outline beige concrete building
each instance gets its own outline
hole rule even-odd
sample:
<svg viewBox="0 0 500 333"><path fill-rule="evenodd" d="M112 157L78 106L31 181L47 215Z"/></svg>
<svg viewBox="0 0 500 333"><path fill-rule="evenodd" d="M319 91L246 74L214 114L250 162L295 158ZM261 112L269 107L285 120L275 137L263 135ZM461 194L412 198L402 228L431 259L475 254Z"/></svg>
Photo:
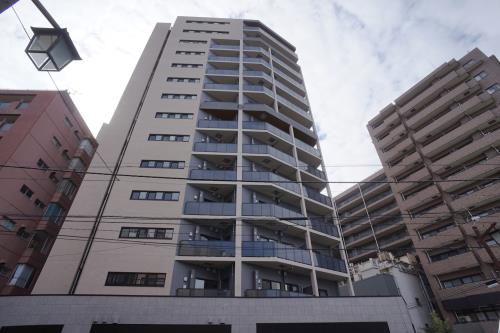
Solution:
<svg viewBox="0 0 500 333"><path fill-rule="evenodd" d="M337 196L333 200L337 211L343 238L347 251L348 261L355 264L363 262L370 258L375 258L383 251L388 251L397 256L401 256L413 251L413 245L390 185L383 170L380 170Z"/></svg>
<svg viewBox="0 0 500 333"><path fill-rule="evenodd" d="M477 48L458 60L454 59L440 66L385 108L369 122L368 129L384 167L384 171L396 200L439 307L446 318L454 322L497 320L500 314L500 289L487 283L499 277L499 265L500 249L492 234L500 228L499 224L490 228L500 218L500 105L500 63L495 56L488 57ZM483 242L478 240L475 227L482 233L488 230Z"/></svg>
<svg viewBox="0 0 500 333"><path fill-rule="evenodd" d="M173 26L161 23L155 27L112 119L100 132L98 153L114 171L112 175L87 175L70 211L71 220L65 223L34 289L35 294L99 294L132 295L284 297L338 295L338 284L348 278L345 257L340 248L339 232L333 218L334 212L313 120L297 56L292 45L258 21L249 20L179 17ZM93 159L89 171L105 171L101 159Z"/></svg>

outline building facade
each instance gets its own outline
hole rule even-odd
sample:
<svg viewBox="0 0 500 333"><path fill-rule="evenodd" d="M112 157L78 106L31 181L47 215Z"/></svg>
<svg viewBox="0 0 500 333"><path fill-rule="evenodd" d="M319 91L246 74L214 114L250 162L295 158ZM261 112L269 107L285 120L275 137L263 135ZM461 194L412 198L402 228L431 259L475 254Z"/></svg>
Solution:
<svg viewBox="0 0 500 333"><path fill-rule="evenodd" d="M389 251L396 256L401 256L413 251L412 242L390 185L384 172L380 170L337 196L333 200L336 208L349 262L355 264L366 261L367 258L375 258L383 251Z"/></svg>
<svg viewBox="0 0 500 333"><path fill-rule="evenodd" d="M500 290L491 286L488 282L499 277L499 265L500 247L491 235L500 225L495 223L500 215L500 185L498 180L500 173L500 64L495 56L488 57L477 48L458 60L454 59L442 65L382 110L368 123L368 129L378 153L407 228L438 305L445 318L453 322L466 322L476 320L498 320L500 307ZM486 233L481 239L477 236Z"/></svg>
<svg viewBox="0 0 500 333"><path fill-rule="evenodd" d="M114 169L111 175L87 175L70 212L72 219L65 223L35 289L36 294L54 293L136 295L271 297L338 296L338 283L348 280L345 257L341 249L338 227L334 222L332 204L317 137L297 56L292 45L258 21L248 20L179 17L173 26L161 23L155 27L112 119L99 133L99 155ZM102 170L103 162L94 158L89 170Z"/></svg>
<svg viewBox="0 0 500 333"><path fill-rule="evenodd" d="M32 91L0 90L0 266L0 294L28 294L37 278L59 230L64 216L70 207L75 194L82 181L83 174L79 173L86 170L94 153L96 143L91 133L66 92L50 91Z"/></svg>

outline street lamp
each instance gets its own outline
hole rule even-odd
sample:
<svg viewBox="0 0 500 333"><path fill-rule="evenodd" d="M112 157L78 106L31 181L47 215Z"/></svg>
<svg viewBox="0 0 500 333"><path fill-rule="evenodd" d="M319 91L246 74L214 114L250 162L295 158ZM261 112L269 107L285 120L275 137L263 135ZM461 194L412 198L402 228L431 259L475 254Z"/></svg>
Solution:
<svg viewBox="0 0 500 333"><path fill-rule="evenodd" d="M32 27L33 35L25 51L35 66L39 71L59 71L72 61L81 59L66 29L62 29L38 0L31 0L35 5L52 25L54 28L38 28Z"/></svg>

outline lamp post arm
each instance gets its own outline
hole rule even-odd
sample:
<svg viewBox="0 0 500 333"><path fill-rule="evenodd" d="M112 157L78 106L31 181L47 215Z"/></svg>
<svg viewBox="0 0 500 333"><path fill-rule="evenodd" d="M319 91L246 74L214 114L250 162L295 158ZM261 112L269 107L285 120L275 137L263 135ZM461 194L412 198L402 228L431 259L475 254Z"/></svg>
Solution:
<svg viewBox="0 0 500 333"><path fill-rule="evenodd" d="M39 0L32 0L33 4L37 7L44 16L51 24L54 28L61 29L60 27L55 20L50 14L47 10L42 4Z"/></svg>

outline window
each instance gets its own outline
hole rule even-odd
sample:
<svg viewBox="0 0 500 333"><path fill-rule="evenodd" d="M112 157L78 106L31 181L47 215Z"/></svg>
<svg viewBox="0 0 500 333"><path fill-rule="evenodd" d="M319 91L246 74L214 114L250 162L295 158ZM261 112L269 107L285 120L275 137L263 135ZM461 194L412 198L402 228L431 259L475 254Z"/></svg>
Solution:
<svg viewBox="0 0 500 333"><path fill-rule="evenodd" d="M10 280L8 284L9 285L18 287L23 288L27 288L30 284L34 274L34 269L32 266L25 264L17 264L15 270L15 271Z"/></svg>
<svg viewBox="0 0 500 333"><path fill-rule="evenodd" d="M64 179L58 186L56 191L65 194L68 198L72 199L76 191L76 185L71 181L67 179Z"/></svg>
<svg viewBox="0 0 500 333"><path fill-rule="evenodd" d="M37 199L35 199L34 204L37 208L44 209L46 206L41 200Z"/></svg>
<svg viewBox="0 0 500 333"><path fill-rule="evenodd" d="M7 108L10 103L9 101L0 101L0 109L3 108Z"/></svg>
<svg viewBox="0 0 500 333"><path fill-rule="evenodd" d="M215 21L207 21L191 20L187 20L186 23L190 23L205 24L214 24L225 25L230 23L231 22Z"/></svg>
<svg viewBox="0 0 500 333"><path fill-rule="evenodd" d="M277 281L268 280L266 279L262 279L262 289L267 290L271 290L269 289L276 290L280 290L281 288L281 283Z"/></svg>
<svg viewBox="0 0 500 333"><path fill-rule="evenodd" d="M179 43L192 44L205 44L208 42L205 40L179 40Z"/></svg>
<svg viewBox="0 0 500 333"><path fill-rule="evenodd" d="M188 142L190 136L188 135L180 135L160 134L150 134L148 138L149 141L162 141L181 142Z"/></svg>
<svg viewBox="0 0 500 333"><path fill-rule="evenodd" d="M179 199L179 192L163 191L132 191L132 193L130 199L133 200L145 200L166 201L178 201Z"/></svg>
<svg viewBox="0 0 500 333"><path fill-rule="evenodd" d="M188 29L184 29L183 32L192 33L198 33L215 34L229 34L229 32L227 31L209 30L204 30Z"/></svg>
<svg viewBox="0 0 500 333"><path fill-rule="evenodd" d="M59 204L50 202L52 203L49 203L45 210L43 214L43 218L44 218L55 224L59 224L63 217L65 211Z"/></svg>
<svg viewBox="0 0 500 333"><path fill-rule="evenodd" d="M120 233L120 238L135 238L158 239L173 239L173 230L175 229L169 228L148 228L122 227Z"/></svg>
<svg viewBox="0 0 500 333"><path fill-rule="evenodd" d="M44 169L45 172L50 167L41 159L40 158L37 162L37 164L38 168L43 169Z"/></svg>
<svg viewBox="0 0 500 333"><path fill-rule="evenodd" d="M500 84L496 83L495 84L487 88L486 90L489 94L493 94L498 91L500 90Z"/></svg>
<svg viewBox="0 0 500 333"><path fill-rule="evenodd" d="M71 159L68 153L68 150L65 150L62 152L62 156L65 160L69 161Z"/></svg>
<svg viewBox="0 0 500 333"><path fill-rule="evenodd" d="M196 99L196 95L192 94L162 94L161 97L163 99L177 99L188 100L192 100Z"/></svg>
<svg viewBox="0 0 500 333"><path fill-rule="evenodd" d="M55 184L56 184L60 181L59 180L56 175L56 172L51 172L49 176L49 179Z"/></svg>
<svg viewBox="0 0 500 333"><path fill-rule="evenodd" d="M456 256L464 253L468 252L468 250L467 246L463 245L460 246L453 249L449 249L443 252L437 253L438 254L433 254L429 253L429 258L430 262L434 262L444 260L450 257Z"/></svg>
<svg viewBox="0 0 500 333"><path fill-rule="evenodd" d="M205 54L205 52L201 51L176 51L176 54L189 55L201 55Z"/></svg>
<svg viewBox="0 0 500 333"><path fill-rule="evenodd" d="M481 80L487 76L487 73L485 71L481 71L481 72L474 76L474 78L476 81L480 81Z"/></svg>
<svg viewBox="0 0 500 333"><path fill-rule="evenodd" d="M26 239L30 237L30 233L26 231L26 227L22 227L17 230L16 234L19 238Z"/></svg>
<svg viewBox="0 0 500 333"><path fill-rule="evenodd" d="M70 170L74 170L78 172L83 171L85 170L85 166L83 162L80 158L72 158L68 166L69 171Z"/></svg>
<svg viewBox="0 0 500 333"><path fill-rule="evenodd" d="M465 284L482 281L482 278L480 274L473 274L475 275L471 275L453 279L441 281L441 286L445 289L456 287Z"/></svg>
<svg viewBox="0 0 500 333"><path fill-rule="evenodd" d="M185 161L173 161L153 160L142 160L140 166L142 168L157 168L178 169L184 169L185 165Z"/></svg>
<svg viewBox="0 0 500 333"><path fill-rule="evenodd" d="M73 126L72 122L69 120L70 119L66 117L65 116L64 121L67 127L72 128Z"/></svg>
<svg viewBox="0 0 500 333"><path fill-rule="evenodd" d="M285 291L295 292L299 292L299 286L295 284L287 283L285 283Z"/></svg>
<svg viewBox="0 0 500 333"><path fill-rule="evenodd" d="M53 136L51 140L52 144L58 149L62 146L59 140L54 136Z"/></svg>
<svg viewBox="0 0 500 333"><path fill-rule="evenodd" d="M215 280L206 279L200 278L195 278L195 289L218 289L218 282Z"/></svg>
<svg viewBox="0 0 500 333"><path fill-rule="evenodd" d="M195 83L199 83L200 81L200 79L198 78L188 78L172 77L168 77L166 81L169 82L182 82Z"/></svg>
<svg viewBox="0 0 500 333"><path fill-rule="evenodd" d="M322 297L328 297L328 291L325 289L318 289L319 293L319 296Z"/></svg>
<svg viewBox="0 0 500 333"><path fill-rule="evenodd" d="M201 68L204 66L201 64L195 64L177 63L173 63L171 67L176 68Z"/></svg>
<svg viewBox="0 0 500 333"><path fill-rule="evenodd" d="M105 284L107 286L135 286L158 287L163 287L165 283L166 273L141 273L119 272L109 272Z"/></svg>
<svg viewBox="0 0 500 333"><path fill-rule="evenodd" d="M6 132L11 129L18 117L17 115L0 115L0 132Z"/></svg>
<svg viewBox="0 0 500 333"><path fill-rule="evenodd" d="M82 141L81 140L80 134L78 130L76 130L73 132L75 137L78 141Z"/></svg>
<svg viewBox="0 0 500 333"><path fill-rule="evenodd" d="M4 262L0 262L0 276L2 276L7 277L9 274L10 270Z"/></svg>
<svg viewBox="0 0 500 333"><path fill-rule="evenodd" d="M15 221L4 215L0 218L0 226L9 231L14 231L15 229L16 224Z"/></svg>
<svg viewBox="0 0 500 333"><path fill-rule="evenodd" d="M193 119L193 114L191 113L180 113L162 112L158 112L155 114L155 118L172 119Z"/></svg>
<svg viewBox="0 0 500 333"><path fill-rule="evenodd" d="M15 108L20 110L28 108L30 103L28 102L20 102L17 106L17 107Z"/></svg>
<svg viewBox="0 0 500 333"><path fill-rule="evenodd" d="M20 190L21 194L22 193L29 198L31 198L34 192L27 186L24 184L23 184Z"/></svg>

